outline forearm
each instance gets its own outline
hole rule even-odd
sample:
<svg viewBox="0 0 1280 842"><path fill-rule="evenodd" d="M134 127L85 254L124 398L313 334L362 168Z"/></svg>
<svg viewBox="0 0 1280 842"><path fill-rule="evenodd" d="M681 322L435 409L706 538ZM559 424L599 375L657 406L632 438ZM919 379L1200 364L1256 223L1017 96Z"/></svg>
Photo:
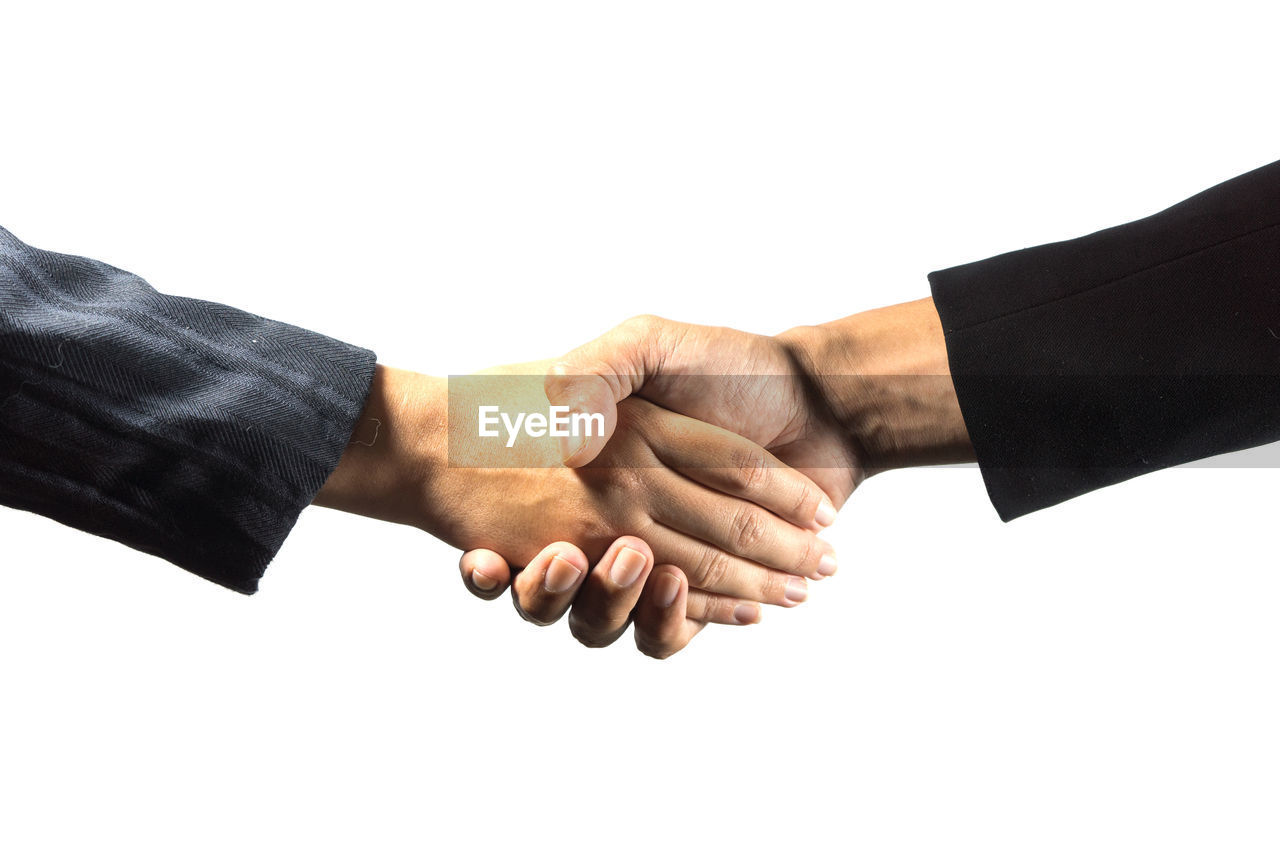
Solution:
<svg viewBox="0 0 1280 842"><path fill-rule="evenodd" d="M161 294L137 276L99 262L32 248L0 228L0 504L25 509L164 558L210 580L248 594L256 590L259 577L338 458L352 422L364 399L374 366L373 353L324 336L219 304Z"/></svg>
<svg viewBox="0 0 1280 842"><path fill-rule="evenodd" d="M1279 161L1225 182L1151 216L1074 239L1027 248L929 274L930 285L945 330L951 370L991 500L1005 521L1147 472L1280 440L1280 341L1280 166Z"/></svg>
<svg viewBox="0 0 1280 842"><path fill-rule="evenodd" d="M908 465L977 459L993 503L1006 520L1149 471L1280 439L1280 391L1274 387L1280 366L1274 327L1280 320L1276 265L1280 262L1280 166L1279 161L1223 183L1150 217L1075 239L1021 250L930 274L934 298L863 313L826 325L789 331L781 337L812 382L814 391L858 447L867 473Z"/></svg>
<svg viewBox="0 0 1280 842"><path fill-rule="evenodd" d="M779 336L811 383L812 394L836 419L855 444L867 475L897 467L974 461L974 455L951 378L942 328L931 298L864 312L822 325L792 329Z"/></svg>

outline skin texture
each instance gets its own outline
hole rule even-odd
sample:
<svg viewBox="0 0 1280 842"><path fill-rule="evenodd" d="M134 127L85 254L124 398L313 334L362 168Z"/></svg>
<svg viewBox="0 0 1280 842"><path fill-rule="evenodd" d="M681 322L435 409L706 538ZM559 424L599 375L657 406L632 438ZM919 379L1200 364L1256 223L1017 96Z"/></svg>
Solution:
<svg viewBox="0 0 1280 842"><path fill-rule="evenodd" d="M926 298L768 337L729 329L683 324L647 315L632 319L552 364L545 385L549 400L582 411L599 411L607 415L606 436L567 443L562 454L567 465L595 464L622 419L615 407L632 395L735 432L764 447L814 480L838 508L868 476L897 467L972 461L974 457L950 377L941 325L931 299ZM647 630L643 652L665 658L686 645L697 630L686 627L676 633L673 622ZM500 592L508 580L501 557L468 555L461 560L464 579L475 593L474 574L479 569L483 581L496 583L488 593ZM632 604L629 593L614 597L586 588L577 599L590 614L617 614ZM835 512L823 516L819 525L830 525ZM517 590L517 606L525 599Z"/></svg>
<svg viewBox="0 0 1280 842"><path fill-rule="evenodd" d="M547 410L540 380L545 362L493 370L492 374L527 376L469 379L451 393L442 379L379 366L363 416L337 469L316 498L317 504L422 528L460 548L484 550L506 560L530 559L528 574L516 579L518 604L527 618L549 622L564 612L570 597L589 585L605 605L584 607L575 623L582 636L594 641L615 633L626 614L612 604L619 599L636 600L648 587L656 590L663 616L653 618L662 629L676 626L666 615L682 604L681 621L740 624L758 619L760 602L793 607L807 595L805 577L818 575L831 548L814 534L819 505L831 505L815 484L743 437L676 414L638 398L617 406L614 435L590 467L575 470L561 465L553 439L525 439L520 453L506 450L499 440L457 440L460 423L449 425L449 413L484 404ZM619 583L608 577L616 570L630 574ZM654 551L662 556L662 569L653 570ZM614 543L618 535L629 535L630 546ZM460 464L504 465L500 467L464 467ZM680 583L670 601L672 578Z"/></svg>

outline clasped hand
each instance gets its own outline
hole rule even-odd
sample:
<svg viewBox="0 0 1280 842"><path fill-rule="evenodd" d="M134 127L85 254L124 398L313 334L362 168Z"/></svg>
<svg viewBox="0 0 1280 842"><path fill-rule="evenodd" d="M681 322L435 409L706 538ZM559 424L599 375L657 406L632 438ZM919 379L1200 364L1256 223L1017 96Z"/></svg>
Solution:
<svg viewBox="0 0 1280 842"><path fill-rule="evenodd" d="M804 576L816 579L835 573L834 549L815 534L835 519L834 499L842 502L851 490L852 455L836 427L817 423L804 395L805 380L781 342L765 337L643 318L630 321L601 339L542 369L549 402L606 416L608 435L591 439L562 439L558 456L602 489L614 488L623 517L606 536L615 542L578 545L569 535L537 552L518 574L503 559L519 558L476 535L454 542L478 548L464 554L460 566L465 584L478 596L493 599L511 583L518 611L540 625L556 622L571 606L570 627L575 637L590 647L613 643L634 617L637 647L659 658L679 650L708 622L750 625L762 617L757 601L794 607L808 596ZM635 473L637 444L671 472ZM542 515L571 513L554 502L525 498ZM811 477L785 465L766 445L810 468ZM470 413L461 412L453 419L456 430ZM531 366L501 372L529 371Z"/></svg>
<svg viewBox="0 0 1280 842"><path fill-rule="evenodd" d="M316 503L420 527L466 551L459 566L469 591L491 600L510 586L522 616L544 625L568 612L574 636L591 647L611 644L634 621L638 648L661 658L682 649L707 623L742 625L759 621L763 604L793 607L807 598L807 581L832 575L836 568L834 549L817 535L865 477L891 467L968 460L972 455L948 373L941 331L929 299L771 337L644 317L633 319L557 361L510 366L449 383L443 379L379 366L364 414L379 421L375 439L351 443ZM499 439L469 439L459 431L473 429L481 405L545 412L553 405L605 417L604 435L525 439L510 453Z"/></svg>

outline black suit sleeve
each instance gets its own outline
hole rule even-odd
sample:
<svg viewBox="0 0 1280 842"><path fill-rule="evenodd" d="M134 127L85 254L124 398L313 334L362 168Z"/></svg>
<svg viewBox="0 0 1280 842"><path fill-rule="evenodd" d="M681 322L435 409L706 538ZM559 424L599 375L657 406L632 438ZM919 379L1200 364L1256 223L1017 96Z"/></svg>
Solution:
<svg viewBox="0 0 1280 842"><path fill-rule="evenodd" d="M1150 217L1069 241L1039 246L930 274L929 280L943 327L958 398L991 499L1001 517L1007 520L1145 472L1280 440L1280 165L1280 161L1228 181Z"/></svg>
<svg viewBox="0 0 1280 842"><path fill-rule="evenodd" d="M136 276L92 260L33 249L0 228L0 503L36 513L167 559L196 574L240 592L251 593L298 516L335 467L366 399L375 364L371 352L292 326L216 304L160 294Z"/></svg>

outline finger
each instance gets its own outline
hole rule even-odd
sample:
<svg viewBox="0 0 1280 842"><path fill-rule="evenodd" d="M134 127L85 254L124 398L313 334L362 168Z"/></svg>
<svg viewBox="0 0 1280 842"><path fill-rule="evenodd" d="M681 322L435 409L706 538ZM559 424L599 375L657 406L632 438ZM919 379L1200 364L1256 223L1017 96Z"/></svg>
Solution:
<svg viewBox="0 0 1280 842"><path fill-rule="evenodd" d="M465 552L460 559L459 567L465 587L474 595L487 600L492 600L505 591L510 581L510 568L506 561L496 552L486 549L478 549Z"/></svg>
<svg viewBox="0 0 1280 842"><path fill-rule="evenodd" d="M672 528L736 555L782 571L818 579L835 574L837 566L833 547L815 535L817 512L824 503L834 511L825 494L808 478L782 463L760 446L740 436L705 423L663 410L646 401L627 401L625 412L656 457L665 465L685 475L683 479L670 475L657 477L667 493L656 496L653 518ZM717 482L732 493L726 494L685 481L692 477L696 482ZM780 508L802 524L797 526L772 513Z"/></svg>
<svg viewBox="0 0 1280 842"><path fill-rule="evenodd" d="M687 618L688 582L682 571L673 566L664 564L653 569L635 612L635 643L641 652L651 657L664 659L681 650L706 626L704 622Z"/></svg>
<svg viewBox="0 0 1280 842"><path fill-rule="evenodd" d="M572 413L600 414L603 418L603 435L596 435L593 427L584 435L572 435L560 439L563 462L568 467L581 467L595 459L613 434L617 424L616 404L641 389L646 379L660 372L665 344L661 334L670 323L652 316L642 316L628 320L602 336L576 349L551 366L544 382L544 390L551 405L567 406Z"/></svg>
<svg viewBox="0 0 1280 842"><path fill-rule="evenodd" d="M600 453L615 432L617 425L617 400L606 376L578 371L562 363L558 363L551 368L544 381L544 387L550 406L567 406L570 412L590 419L585 429L559 438L559 443L562 463L569 467L580 467L589 463ZM601 419L598 427L591 421L595 416Z"/></svg>
<svg viewBox="0 0 1280 842"><path fill-rule="evenodd" d="M762 606L756 602L736 599L691 588L688 591L686 615L689 619L710 623L733 625L749 625L757 623L762 619Z"/></svg>
<svg viewBox="0 0 1280 842"><path fill-rule="evenodd" d="M836 510L830 499L812 479L792 468L755 442L736 434L679 414L655 411L652 404L635 402L629 410L645 414L644 433L646 442L663 463L687 477L706 486L754 503L803 529L818 531L835 522Z"/></svg>
<svg viewBox="0 0 1280 842"><path fill-rule="evenodd" d="M574 637L586 646L593 647L608 646L617 640L627 628L653 564L653 552L643 540L633 537L623 537L616 540L591 572L573 604L569 620L570 629Z"/></svg>
<svg viewBox="0 0 1280 842"><path fill-rule="evenodd" d="M589 565L584 553L576 546L563 542L556 542L543 549L528 566L517 575L511 592L517 609L524 619L539 625L548 625L557 621L567 610L585 580Z"/></svg>
<svg viewBox="0 0 1280 842"><path fill-rule="evenodd" d="M731 555L750 560L779 571L815 578L824 578L835 573L837 566L833 547L814 533L788 523L764 509L749 502L671 477L658 476L653 478L663 493L653 496L651 516L654 520L680 532L724 550Z"/></svg>
<svg viewBox="0 0 1280 842"><path fill-rule="evenodd" d="M714 546L655 522L645 530L645 536L656 557L681 569L695 588L733 598L791 607L799 604L807 599L808 587L805 578L779 571L731 554Z"/></svg>

